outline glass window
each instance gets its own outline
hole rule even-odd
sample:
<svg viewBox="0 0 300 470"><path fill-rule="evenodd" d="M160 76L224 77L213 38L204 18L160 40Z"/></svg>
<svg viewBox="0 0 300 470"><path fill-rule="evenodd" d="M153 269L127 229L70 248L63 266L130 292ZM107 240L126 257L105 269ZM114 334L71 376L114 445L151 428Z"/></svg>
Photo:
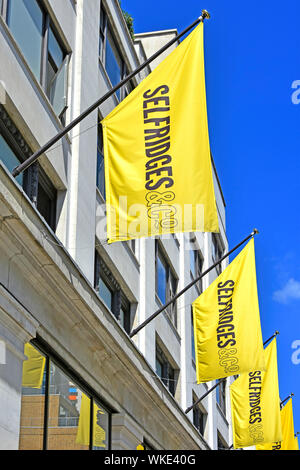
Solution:
<svg viewBox="0 0 300 470"><path fill-rule="evenodd" d="M41 9L37 0L8 0L8 4L7 23L27 62L29 66L36 78L42 85L57 115L62 118L67 105L67 72L68 64L66 54L57 37L53 29L50 18L46 10Z"/></svg>
<svg viewBox="0 0 300 470"><path fill-rule="evenodd" d="M24 352L26 359L23 364L22 389L19 450L41 450L45 449L54 450L87 450L91 449L100 450L109 450L110 417L109 413L97 400L83 392L73 379L68 375L50 358L43 354L30 343L26 343ZM92 417L93 436L90 436L90 421ZM93 414L91 414L93 402Z"/></svg>
<svg viewBox="0 0 300 470"><path fill-rule="evenodd" d="M48 424L48 438L47 449L52 450L89 450L89 438L90 400L57 365L51 362L50 369L50 382L49 401ZM78 421L81 416L81 422Z"/></svg>
<svg viewBox="0 0 300 470"><path fill-rule="evenodd" d="M163 305L175 296L177 289L178 281L175 277L173 273L171 268L165 259L161 251L158 241L156 239L156 294L158 298ZM176 301L174 303L168 306L166 310L171 320L175 327L177 327L177 306Z"/></svg>
<svg viewBox="0 0 300 470"><path fill-rule="evenodd" d="M157 279L157 294L162 304L165 304L166 302L167 279L167 269L165 265L163 260L161 258L159 254L157 257L156 265Z"/></svg>
<svg viewBox="0 0 300 470"><path fill-rule="evenodd" d="M215 263L220 259L221 259L223 255L223 251L221 247L220 243L217 236L214 234L212 234L212 254L213 262ZM217 265L216 268L218 275L221 274L222 270L222 268L221 263Z"/></svg>
<svg viewBox="0 0 300 470"><path fill-rule="evenodd" d="M159 346L156 344L156 372L157 374L168 389L173 396L175 396L176 387L177 381L175 378L175 371L166 357Z"/></svg>
<svg viewBox="0 0 300 470"><path fill-rule="evenodd" d="M26 343L23 354L27 357L23 363L22 385L21 408L20 425L19 446L19 450L43 450L44 428L45 402L45 395L46 359L44 355L29 343Z"/></svg>
<svg viewBox="0 0 300 470"><path fill-rule="evenodd" d="M35 0L10 0L8 6L8 11L7 22L18 44L32 71L38 80L40 80L41 72L42 44L44 15L38 4Z"/></svg>
<svg viewBox="0 0 300 470"><path fill-rule="evenodd" d="M96 402L94 402L93 405L94 414L93 421L93 445L92 450L107 450L109 445L108 440L109 417L108 413L104 411L103 407Z"/></svg>
<svg viewBox="0 0 300 470"><path fill-rule="evenodd" d="M119 54L115 43L111 33L108 31L106 42L105 64L105 68L110 79L111 83L113 87L117 85L121 80L122 76L122 61ZM120 101L120 88L116 93Z"/></svg>
<svg viewBox="0 0 300 470"><path fill-rule="evenodd" d="M2 135L0 135L0 156L1 160L10 172L12 172L14 168L20 164L20 161L15 154ZM22 173L16 177L16 180L22 187L23 183L23 173Z"/></svg>
<svg viewBox="0 0 300 470"><path fill-rule="evenodd" d="M216 400L219 406L225 415L226 413L226 381L223 380L223 381L218 380L218 382L220 382L216 390Z"/></svg>
<svg viewBox="0 0 300 470"><path fill-rule="evenodd" d="M105 192L105 179L104 162L103 141L103 136L102 127L103 126L99 125L98 130L97 152L97 177L96 184L104 200L105 200L106 197Z"/></svg>
<svg viewBox="0 0 300 470"><path fill-rule="evenodd" d="M38 162L36 162L23 172L16 177L17 182L21 185L28 196L50 227L55 231L56 225L56 211L57 191L45 173L40 166ZM0 158L9 171L11 171L32 154L23 138L8 116L5 111L1 108L3 112L3 121L0 119ZM5 126L8 119L10 120L10 126ZM22 141L22 147L19 146Z"/></svg>
<svg viewBox="0 0 300 470"><path fill-rule="evenodd" d="M44 218L48 225L54 230L56 226L56 208L57 192L49 179L39 167L38 193L37 194L37 208L40 213Z"/></svg>
<svg viewBox="0 0 300 470"><path fill-rule="evenodd" d="M194 333L193 316L193 311L191 311L191 340L192 358L194 362L196 362L195 353L195 338Z"/></svg>
<svg viewBox="0 0 300 470"><path fill-rule="evenodd" d="M131 328L131 306L123 292L107 266L103 261L97 251L95 253L95 264L94 287L103 301L120 323L127 333L129 333Z"/></svg>
<svg viewBox="0 0 300 470"><path fill-rule="evenodd" d="M113 295L113 291L108 287L104 280L100 277L99 282L99 294L102 299L106 305L111 311L112 309Z"/></svg>
<svg viewBox="0 0 300 470"><path fill-rule="evenodd" d="M198 430L202 436L204 436L206 424L207 417L207 413L204 412L200 407L201 406L195 406L193 409L193 423ZM197 400L193 398L193 402L194 404Z"/></svg>
<svg viewBox="0 0 300 470"><path fill-rule="evenodd" d="M101 7L99 38L99 57L104 66L111 83L112 87L116 86L126 75L126 67L123 59L120 53L117 43L115 39L105 10ZM130 92L133 86L129 84L116 91L116 95L119 101L125 98Z"/></svg>

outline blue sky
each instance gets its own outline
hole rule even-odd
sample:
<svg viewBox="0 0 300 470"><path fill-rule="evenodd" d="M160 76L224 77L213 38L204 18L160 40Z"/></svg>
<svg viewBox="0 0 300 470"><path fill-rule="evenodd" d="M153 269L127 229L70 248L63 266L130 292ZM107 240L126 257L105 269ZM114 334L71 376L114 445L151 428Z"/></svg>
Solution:
<svg viewBox="0 0 300 470"><path fill-rule="evenodd" d="M277 329L281 334L277 337L279 382L281 399L293 392L295 396L293 400L295 431L300 431L300 329L299 325L300 293L300 218L299 214L300 132L300 105L292 103L293 82L300 79L300 0L269 0L262 2L231 0L190 0L186 2L175 0L122 0L122 7L133 16L135 33L175 28L180 32L202 14L200 9L205 8L211 13L211 19L205 22L205 49L208 113L211 147L227 205L227 235L231 248L257 227L260 232L255 239L258 286L263 339L267 340Z"/></svg>

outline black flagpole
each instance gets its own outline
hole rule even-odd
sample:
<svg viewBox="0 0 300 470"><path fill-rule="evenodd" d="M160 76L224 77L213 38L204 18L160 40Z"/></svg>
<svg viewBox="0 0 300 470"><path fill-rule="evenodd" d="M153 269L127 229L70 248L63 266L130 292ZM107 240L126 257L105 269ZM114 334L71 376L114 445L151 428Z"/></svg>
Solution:
<svg viewBox="0 0 300 470"><path fill-rule="evenodd" d="M291 394L282 401L281 400L280 407L282 408L286 401L287 401L294 396L294 393L291 393Z"/></svg>
<svg viewBox="0 0 300 470"><path fill-rule="evenodd" d="M210 18L210 14L206 10L202 10L202 15L183 31L175 37L132 72L121 81L81 114L71 122L62 130L32 155L12 171L12 175L15 177L25 170L32 164L44 153L79 123L92 112L123 86L167 49L179 39L187 33L194 27L200 23L200 22Z"/></svg>
<svg viewBox="0 0 300 470"><path fill-rule="evenodd" d="M255 228L252 233L231 250L227 253L198 277L195 279L179 292L171 299L165 304L161 307L148 318L140 325L131 332L129 336L132 338L135 335L150 322L170 305L174 303L177 299L198 282L207 274L235 251L242 245L255 235L260 232Z"/></svg>
<svg viewBox="0 0 300 470"><path fill-rule="evenodd" d="M195 402L191 406L186 409L185 414L189 413L189 411L199 404L201 401L223 382L226 381L227 377L221 379L212 387L202 396ZM271 337L264 342L263 346L264 346L275 337L280 333L277 330ZM288 396L287 400L289 398Z"/></svg>

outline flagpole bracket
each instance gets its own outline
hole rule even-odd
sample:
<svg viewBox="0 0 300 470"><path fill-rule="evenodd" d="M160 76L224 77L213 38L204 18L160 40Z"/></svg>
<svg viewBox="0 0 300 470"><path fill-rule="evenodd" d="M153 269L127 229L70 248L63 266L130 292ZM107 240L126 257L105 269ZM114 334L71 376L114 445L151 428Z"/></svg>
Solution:
<svg viewBox="0 0 300 470"><path fill-rule="evenodd" d="M210 13L206 10L202 10L202 14L201 16L202 20L206 19L210 19L211 17Z"/></svg>

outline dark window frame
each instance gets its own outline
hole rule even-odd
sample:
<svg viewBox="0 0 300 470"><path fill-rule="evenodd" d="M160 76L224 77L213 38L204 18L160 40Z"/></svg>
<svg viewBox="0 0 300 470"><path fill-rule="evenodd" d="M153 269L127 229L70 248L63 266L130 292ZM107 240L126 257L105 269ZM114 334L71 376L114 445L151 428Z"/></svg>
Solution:
<svg viewBox="0 0 300 470"><path fill-rule="evenodd" d="M97 294L101 299L103 303L105 301L100 297L99 288L99 282L100 278L112 292L112 304L111 308L107 307L118 321L126 332L128 335L131 330L131 304L125 295L118 283L115 279L113 275L97 250L95 250L94 278L94 288ZM125 314L123 321L121 323L120 313L121 315L121 308Z"/></svg>
<svg viewBox="0 0 300 470"><path fill-rule="evenodd" d="M219 407L225 416L226 416L226 380L221 382L220 383L220 379L218 379L219 384L218 385L216 389L216 400Z"/></svg>
<svg viewBox="0 0 300 470"><path fill-rule="evenodd" d="M30 342L39 352L45 356L46 360L45 369L46 373L45 390L45 400L43 424L43 450L47 450L48 442L48 426L49 410L50 388L50 367L51 363L55 364L60 370L78 386L83 393L85 393L90 400L90 439L89 450L93 450L93 424L94 416L93 409L95 401L100 406L101 406L108 416L108 441L107 450L111 450L112 435L112 414L114 411L99 395L93 388L89 386L79 374L67 364L65 360L61 357L41 338L38 334L36 338L31 340Z"/></svg>
<svg viewBox="0 0 300 470"><path fill-rule="evenodd" d="M203 437L204 437L207 421L207 412L203 411L203 410L200 405L198 405L193 407L193 423L201 435ZM193 396L193 405L197 400L197 398Z"/></svg>
<svg viewBox="0 0 300 470"><path fill-rule="evenodd" d="M158 344L156 342L156 362L160 363L162 367L161 368L162 373L161 376L158 373L156 367L156 373L168 390L169 390L173 397L175 397L176 389L178 382L177 377L175 380L176 373L176 369L173 368L168 359Z"/></svg>
<svg viewBox="0 0 300 470"><path fill-rule="evenodd" d="M45 7L43 0L35 0L37 4L41 10L43 17L42 33L41 46L41 60L40 75L38 80L45 94L48 98L51 104L50 92L51 87L48 94L47 85L47 69L48 61L50 53L49 48L49 34L50 28L58 44L62 51L63 57L61 66L63 66L64 61L71 55L69 54L55 26L49 13ZM12 0L3 0L1 15L9 28L8 22L8 18L9 4ZM64 124L65 112L68 106L66 105L58 116ZM55 72L58 73L60 68ZM28 65L31 70L29 63Z"/></svg>
<svg viewBox="0 0 300 470"><path fill-rule="evenodd" d="M213 247L212 254L213 263L217 263L218 260L221 259L224 253L224 249L221 241L219 236L217 234L213 233L212 234L212 243ZM220 275L222 271L222 266L220 262L219 264L217 264L215 268L217 272L219 276Z"/></svg>
<svg viewBox="0 0 300 470"><path fill-rule="evenodd" d="M110 83L111 87L113 87L111 80L107 72L106 67L106 56L108 36L110 35L111 39L113 43L113 49L115 49L118 56L119 56L121 64L120 69L120 81L127 76L128 72L126 63L123 55L118 45L118 41L116 37L110 20L106 11L105 7L101 4L100 12L99 35L99 59L106 73ZM115 93L116 98L120 103L134 88L132 81L130 81L119 89L120 94L119 98Z"/></svg>
<svg viewBox="0 0 300 470"><path fill-rule="evenodd" d="M158 258L163 265L166 271L166 277L165 296L166 302L172 299L176 294L178 287L178 280L170 263L167 259L164 253L160 242L156 238L155 243L155 294L161 304L162 302L158 293ZM178 324L177 313L177 301L169 305L166 309L167 314L175 328L177 329Z"/></svg>
<svg viewBox="0 0 300 470"><path fill-rule="evenodd" d="M55 231L56 227L57 195L57 190L38 162L36 162L23 172L23 181L22 188L38 211L52 230ZM22 136L3 106L0 104L0 133L18 160L22 163L33 153ZM38 196L39 186L41 187L49 199L50 207L50 216L47 220L43 214L38 210L39 200Z"/></svg>

